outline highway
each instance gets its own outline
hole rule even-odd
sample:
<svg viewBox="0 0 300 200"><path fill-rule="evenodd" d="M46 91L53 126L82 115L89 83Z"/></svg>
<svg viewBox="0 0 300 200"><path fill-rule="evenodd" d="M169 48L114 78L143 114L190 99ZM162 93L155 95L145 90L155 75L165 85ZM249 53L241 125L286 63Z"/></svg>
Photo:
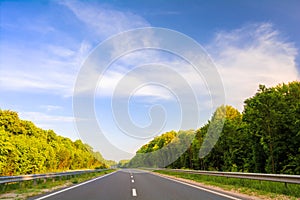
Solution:
<svg viewBox="0 0 300 200"><path fill-rule="evenodd" d="M55 192L32 198L30 199L41 200L43 199L48 200L101 200L154 200L197 200L201 199L216 200L240 199L235 197L212 191L193 185L155 175L144 171L132 169L123 169L89 181L67 188Z"/></svg>

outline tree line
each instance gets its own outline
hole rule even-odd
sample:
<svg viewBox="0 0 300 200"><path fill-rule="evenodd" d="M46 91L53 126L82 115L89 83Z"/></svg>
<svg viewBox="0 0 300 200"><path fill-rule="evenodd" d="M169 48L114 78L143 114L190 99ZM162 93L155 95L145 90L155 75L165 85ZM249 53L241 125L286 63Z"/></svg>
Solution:
<svg viewBox="0 0 300 200"><path fill-rule="evenodd" d="M94 152L93 148L79 140L73 141L68 138L57 135L53 130L44 130L37 127L30 121L21 120L16 112L8 110L0 110L0 176L30 174L52 172L80 169L102 168L106 168L111 164L115 164L111 161L106 161L99 152Z"/></svg>
<svg viewBox="0 0 300 200"><path fill-rule="evenodd" d="M300 174L300 82L295 81L287 84L280 84L274 87L267 88L266 86L260 85L258 91L253 97L249 98L244 101L244 109L242 113L231 106L222 106L217 109L210 120L203 126L195 131L172 131L161 135L140 148L132 159L128 162L119 163L121 167L142 167L140 166L155 167L184 168L202 170L208 170L240 172L271 173ZM220 136L214 140L214 134L219 128L221 131ZM208 154L202 157L200 152L212 148ZM177 154L184 150L183 154ZM188 146L185 145L190 142Z"/></svg>

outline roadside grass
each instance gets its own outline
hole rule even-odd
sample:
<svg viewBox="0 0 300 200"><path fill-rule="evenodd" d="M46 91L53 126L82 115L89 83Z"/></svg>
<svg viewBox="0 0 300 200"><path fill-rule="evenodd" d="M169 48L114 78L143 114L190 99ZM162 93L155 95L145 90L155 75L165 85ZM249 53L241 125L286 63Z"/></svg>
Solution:
<svg viewBox="0 0 300 200"><path fill-rule="evenodd" d="M202 183L208 185L216 186L226 190L233 190L245 194L253 196L257 196L261 195L266 196L270 198L274 198L279 195L284 195L290 197L290 199L298 199L300 196L300 184L289 184L285 185L285 183L267 181L253 180L236 178L232 178L212 176L195 174L189 174L181 172L173 172L161 170L155 170L154 172L177 177L180 178L187 179Z"/></svg>
<svg viewBox="0 0 300 200"><path fill-rule="evenodd" d="M29 181L25 181L18 183L14 183L3 185L1 185L0 190L0 199L25 199L29 197L34 196L48 192L50 192L57 189L69 186L83 182L115 171L114 169L111 169L103 171L84 174L53 178L49 179L39 179L35 181L31 180Z"/></svg>

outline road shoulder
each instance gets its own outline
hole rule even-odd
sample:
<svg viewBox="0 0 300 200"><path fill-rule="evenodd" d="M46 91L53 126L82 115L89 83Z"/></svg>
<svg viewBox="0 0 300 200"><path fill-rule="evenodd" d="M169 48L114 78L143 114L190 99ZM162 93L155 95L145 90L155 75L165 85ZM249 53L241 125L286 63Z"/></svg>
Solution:
<svg viewBox="0 0 300 200"><path fill-rule="evenodd" d="M210 190L223 194L235 197L240 199L251 200L258 200L265 199L263 200L275 199L266 196L258 195L260 196L254 195L256 196L252 196L245 194L239 193L238 191L231 189L233 190L226 190L222 188L205 184L195 181L187 179L177 177L169 175L162 174L155 172L149 172L149 173L165 178L177 180L182 182L190 184ZM284 200L289 199L291 199L287 197L282 195L282 196L280 195L280 196L278 199Z"/></svg>

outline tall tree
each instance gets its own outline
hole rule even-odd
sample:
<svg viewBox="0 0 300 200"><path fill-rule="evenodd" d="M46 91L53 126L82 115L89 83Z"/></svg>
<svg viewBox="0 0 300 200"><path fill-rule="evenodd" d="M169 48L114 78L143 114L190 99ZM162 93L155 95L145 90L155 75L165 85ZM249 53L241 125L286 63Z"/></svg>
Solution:
<svg viewBox="0 0 300 200"><path fill-rule="evenodd" d="M300 107L300 82L293 82L288 84L281 84L275 87L268 88L261 84L257 93L253 97L246 100L245 103L245 107L243 115L243 120L248 124L250 133L255 144L254 145L254 162L260 165L254 168L258 171L265 171L269 173L289 173L293 171L299 173L299 165L292 166L291 164L292 160L298 160L299 154L300 135L299 131ZM261 162L265 159L265 163ZM264 166L264 170L260 168Z"/></svg>

